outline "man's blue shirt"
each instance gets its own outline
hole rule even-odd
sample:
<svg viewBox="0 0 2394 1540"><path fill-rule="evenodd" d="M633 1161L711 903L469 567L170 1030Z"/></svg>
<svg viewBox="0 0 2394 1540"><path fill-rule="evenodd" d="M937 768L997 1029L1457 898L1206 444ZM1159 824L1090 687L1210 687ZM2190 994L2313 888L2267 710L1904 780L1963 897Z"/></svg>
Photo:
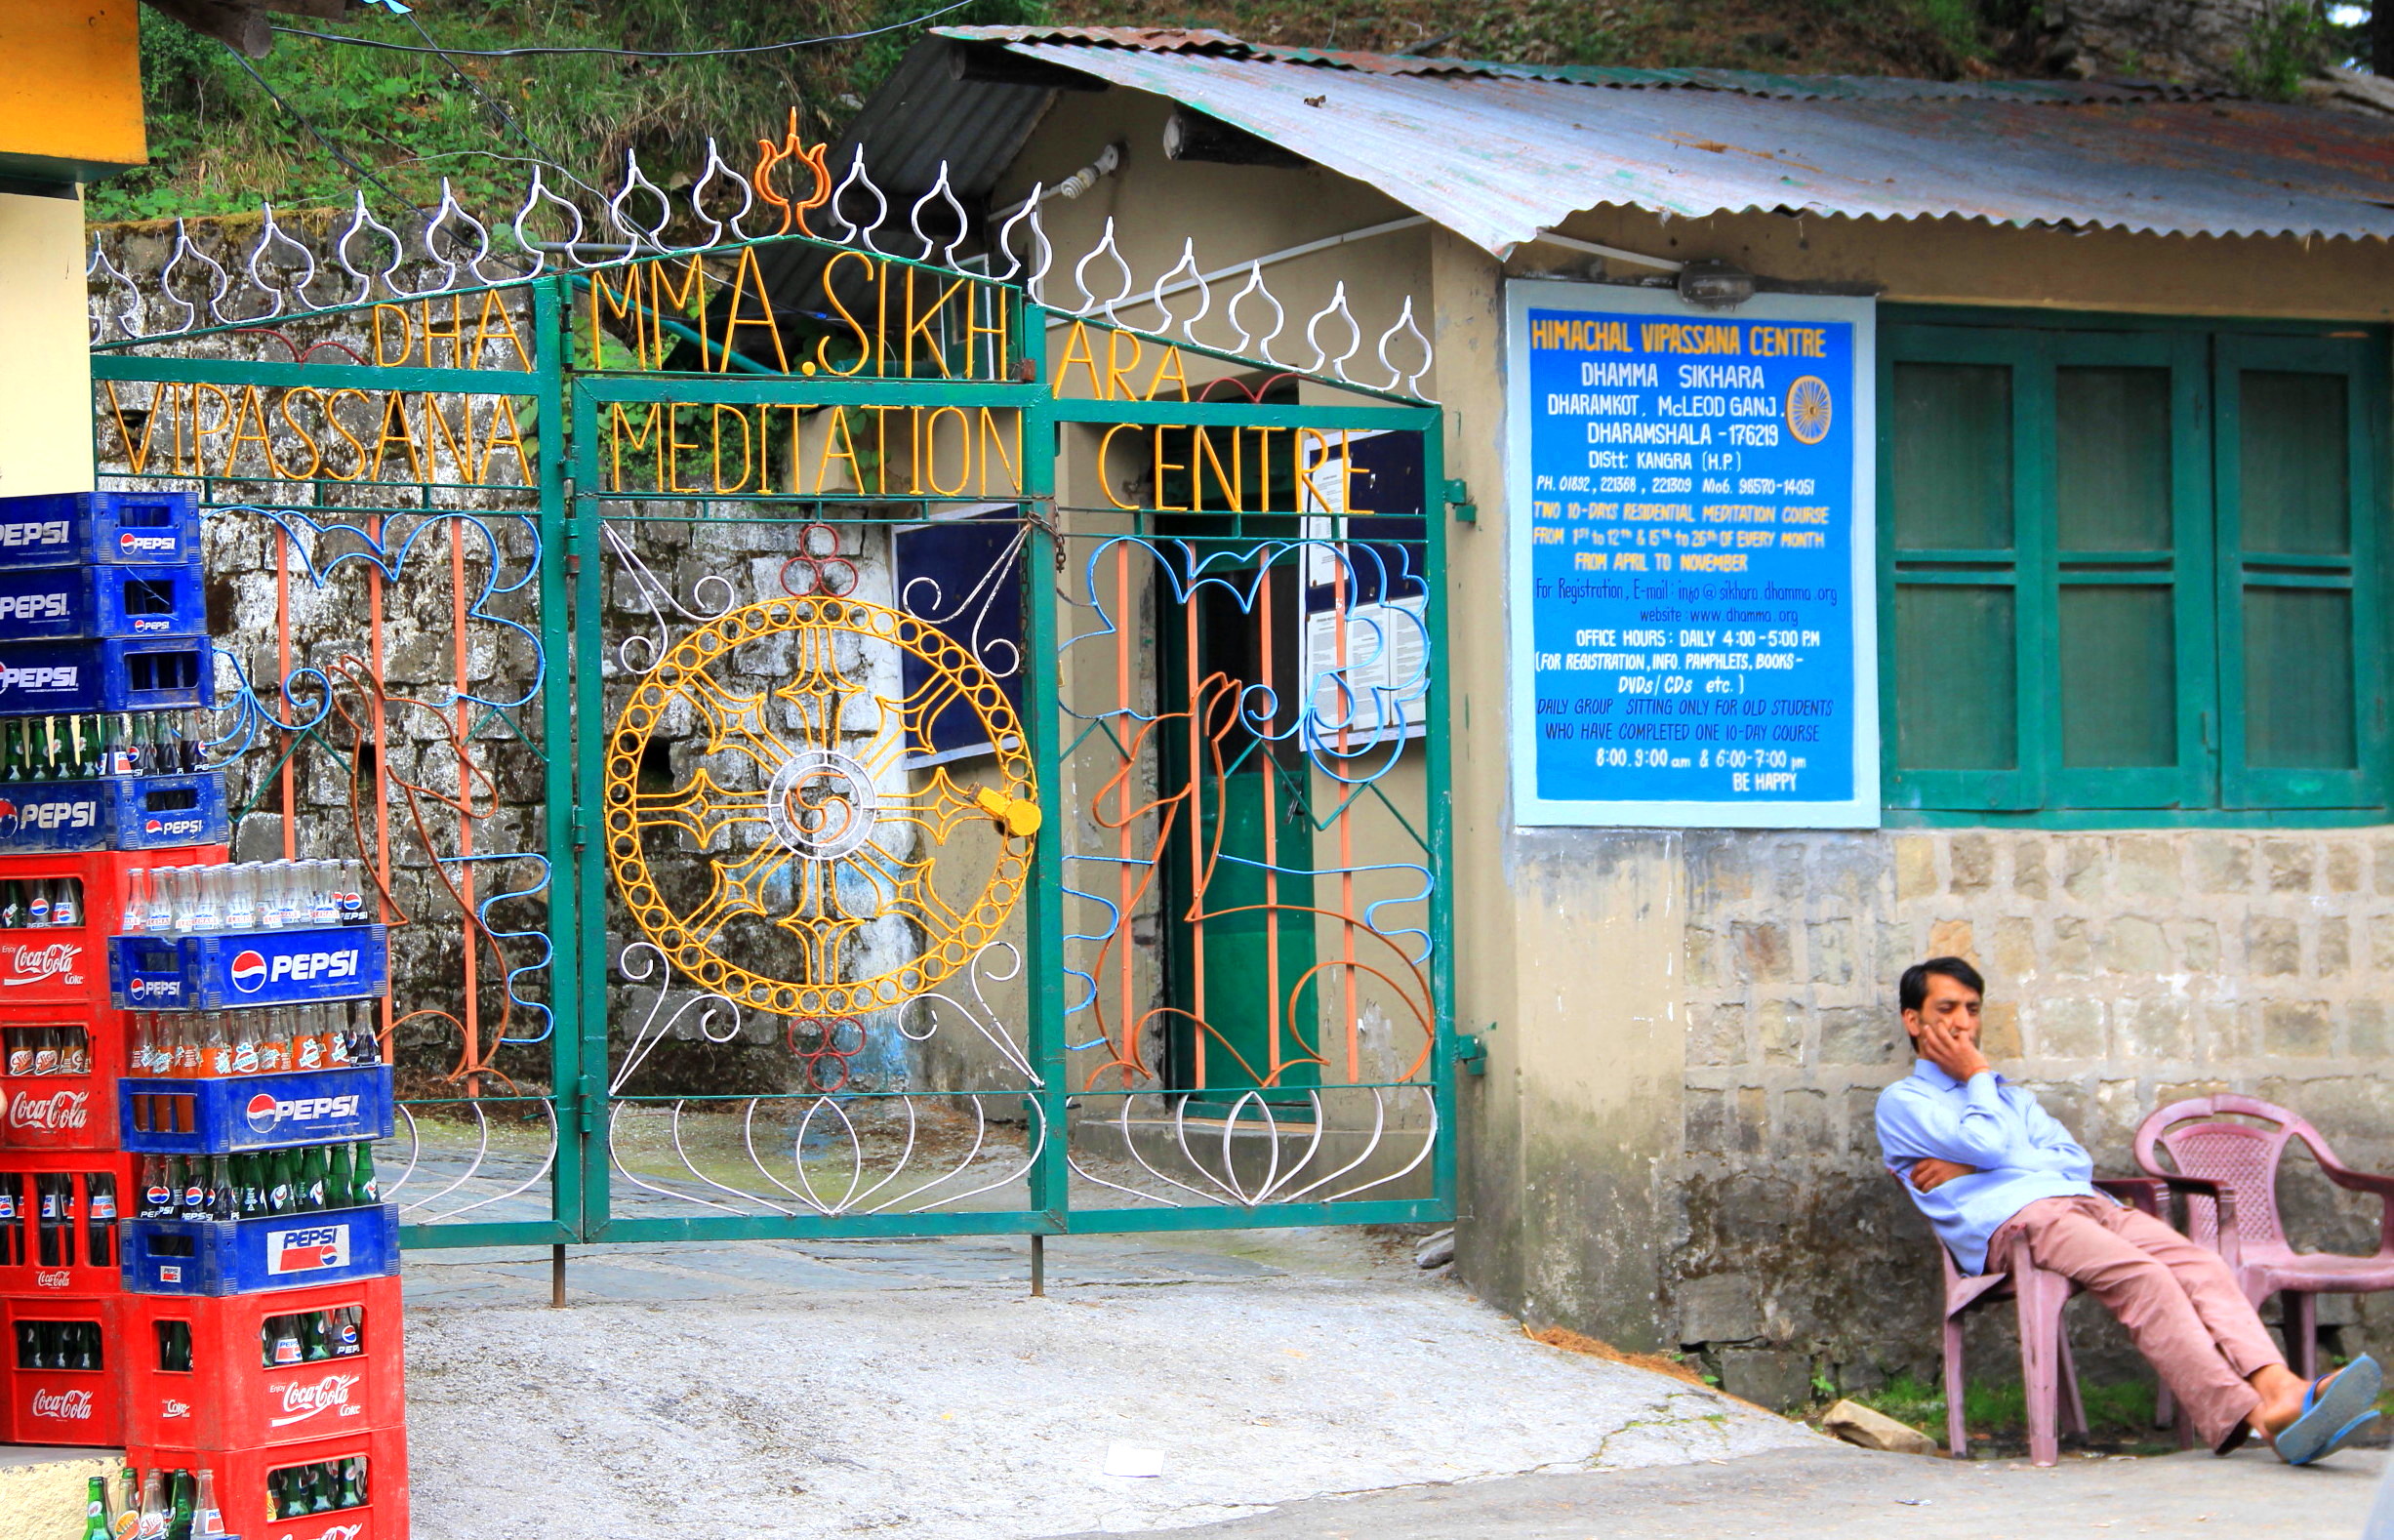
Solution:
<svg viewBox="0 0 2394 1540"><path fill-rule="evenodd" d="M1886 1164L1902 1176L1921 1158L1932 1157L1976 1167L1974 1174L1954 1178L1924 1195L1906 1182L1906 1191L1966 1273L1984 1273L1989 1240L1998 1229L2029 1203L2053 1196L2101 1196L2091 1184L2092 1160L2063 1126L2042 1109L2034 1095L1985 1071L1964 1083L1925 1058L1917 1062L1911 1075L1885 1088L1876 1105L1876 1123Z"/></svg>

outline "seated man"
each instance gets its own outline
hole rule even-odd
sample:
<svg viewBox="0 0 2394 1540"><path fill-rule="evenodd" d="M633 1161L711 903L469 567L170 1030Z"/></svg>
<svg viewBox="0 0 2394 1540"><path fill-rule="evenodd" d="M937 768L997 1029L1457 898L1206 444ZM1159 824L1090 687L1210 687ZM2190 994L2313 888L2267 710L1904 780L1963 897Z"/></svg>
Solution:
<svg viewBox="0 0 2394 1540"><path fill-rule="evenodd" d="M2381 1371L2368 1356L2311 1386L2293 1373L2222 1259L2163 1223L2097 1192L2090 1156L2029 1092L2001 1080L1977 1046L1984 981L1964 959L1939 956L1906 969L1898 986L1902 1016L1919 1057L1910 1076L1887 1087L1876 1105L1882 1154L1962 1270L1974 1274L2005 1266L2014 1240L2024 1237L2036 1265L2078 1281L2117 1317L2190 1416L2207 1445L2224 1455L2256 1432L2292 1464L2307 1464L2346 1442L2374 1417Z"/></svg>

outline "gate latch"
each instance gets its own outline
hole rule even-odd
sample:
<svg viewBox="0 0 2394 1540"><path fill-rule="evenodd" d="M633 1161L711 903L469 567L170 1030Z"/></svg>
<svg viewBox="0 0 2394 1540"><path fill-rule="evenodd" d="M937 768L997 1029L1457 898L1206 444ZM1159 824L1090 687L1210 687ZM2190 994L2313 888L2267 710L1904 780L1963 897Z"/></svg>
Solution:
<svg viewBox="0 0 2394 1540"><path fill-rule="evenodd" d="M1459 478L1451 478L1444 481L1444 499L1453 521L1477 524L1477 508L1471 498L1467 482Z"/></svg>
<svg viewBox="0 0 2394 1540"><path fill-rule="evenodd" d="M1454 1038L1454 1056L1457 1067L1462 1073L1472 1075L1484 1075L1486 1072L1487 1051L1481 1036L1468 1033L1457 1033Z"/></svg>

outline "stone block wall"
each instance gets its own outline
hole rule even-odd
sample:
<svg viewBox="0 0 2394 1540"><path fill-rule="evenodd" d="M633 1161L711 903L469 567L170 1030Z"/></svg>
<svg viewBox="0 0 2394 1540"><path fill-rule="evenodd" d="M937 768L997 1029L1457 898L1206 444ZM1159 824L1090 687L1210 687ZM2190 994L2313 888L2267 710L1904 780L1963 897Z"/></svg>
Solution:
<svg viewBox="0 0 2394 1540"><path fill-rule="evenodd" d="M1675 1236L1661 1303L1665 1327L1714 1364L1731 1389L1777 1401L1817 1379L1854 1390L1900 1372L1932 1378L1937 1365L1937 1268L1927 1226L1877 1159L1874 1098L1913 1062L1893 995L1901 968L1933 953L1968 956L1989 979L1983 1044L2001 1072L2032 1087L2093 1154L2099 1174L2130 1174L2132 1131L2149 1112L2180 1097L2232 1088L2284 1104L2313 1119L2348 1164L2394 1167L2394 1061L2388 1057L2394 976L2394 835L2371 829L2283 832L1938 831L1804 834L1692 833L1684 836L1686 1055ZM2374 1250L2378 1203L2332 1189L2297 1150L2280 1187L2296 1245ZM2142 1372L2094 1306L2075 1307L2082 1358L2098 1375ZM2336 1300L2322 1306L2345 1352L2387 1335L2394 1304ZM2016 1374L2008 1337L1990 1330L1972 1374Z"/></svg>

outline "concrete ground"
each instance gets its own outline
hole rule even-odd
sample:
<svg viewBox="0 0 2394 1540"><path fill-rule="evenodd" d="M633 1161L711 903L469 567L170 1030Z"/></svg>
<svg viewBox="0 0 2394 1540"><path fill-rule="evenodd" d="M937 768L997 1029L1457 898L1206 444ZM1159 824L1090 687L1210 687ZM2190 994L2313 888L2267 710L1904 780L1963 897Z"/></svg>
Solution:
<svg viewBox="0 0 2394 1540"><path fill-rule="evenodd" d="M503 1540L573 1532L670 1540L871 1534L962 1540L1190 1527L1321 1496L1518 1475L1724 1459L1821 1440L1804 1429L1684 1381L1539 1345L1453 1285L1347 1232L1250 1232L1050 1241L1048 1298L1029 1299L1024 1239L617 1247L572 1261L570 1310L548 1310L547 1260L516 1255L411 1252L407 1262L411 1479L416 1540ZM1106 1473L1129 1451L1151 1451L1161 1473L1145 1479Z"/></svg>
<svg viewBox="0 0 2394 1540"><path fill-rule="evenodd" d="M1542 1346L1396 1247L1345 1231L1268 1231L1051 1240L1048 1298L1029 1299L1024 1238L577 1248L569 1270L570 1310L550 1311L546 1255L415 1251L407 1260L412 1483L417 1540L528 1540L556 1530L666 1540L872 1535L1010 1540L1179 1529L1224 1540L1640 1540L1669 1536L1940 1540L2223 1534L2355 1538L2385 1453L2346 1453L2308 1473L2287 1470L2264 1451L2141 1459L2070 1457L2057 1470L1863 1453L1676 1379ZM1107 1473L1138 1456L1158 1462L1152 1478Z"/></svg>
<svg viewBox="0 0 2394 1540"><path fill-rule="evenodd" d="M2264 1451L2247 1450L2220 1461L2201 1452L2150 1458L2068 1459L2050 1471L2011 1462L1959 1463L1831 1447L1780 1449L1723 1462L1603 1472L1544 1474L1289 1504L1268 1515L1183 1531L1193 1540L2046 1540L2049 1537L2281 1536L2317 1540L2357 1540L2386 1456L2383 1450L2342 1454L2307 1471L2289 1470Z"/></svg>

